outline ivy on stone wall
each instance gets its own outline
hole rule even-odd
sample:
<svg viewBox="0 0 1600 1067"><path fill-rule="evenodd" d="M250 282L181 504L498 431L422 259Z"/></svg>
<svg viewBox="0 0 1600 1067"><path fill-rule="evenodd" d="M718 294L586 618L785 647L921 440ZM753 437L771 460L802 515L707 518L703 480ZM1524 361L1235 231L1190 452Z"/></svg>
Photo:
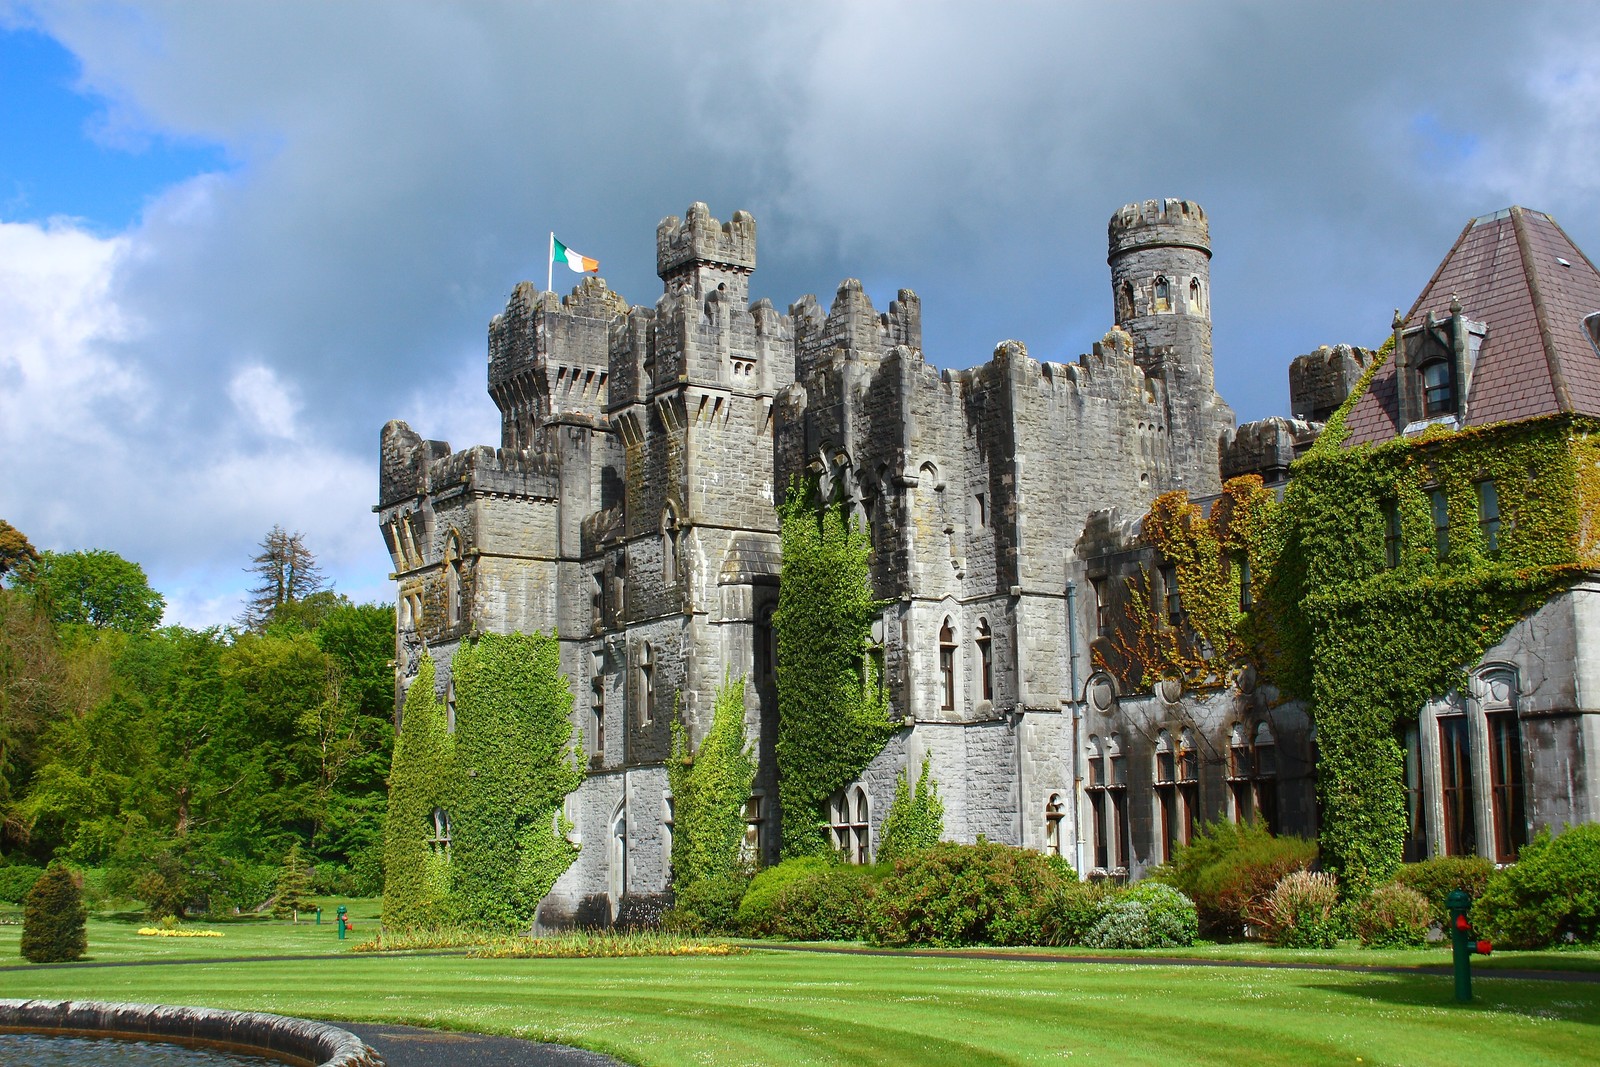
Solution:
<svg viewBox="0 0 1600 1067"><path fill-rule="evenodd" d="M895 732L880 685L879 664L868 654L872 624L883 605L872 597L869 581L870 541L866 529L833 504L819 502L807 487L794 483L779 508L784 572L773 622L777 640L778 734L776 746L784 857L827 854L824 807L829 797L859 776Z"/></svg>
<svg viewBox="0 0 1600 1067"><path fill-rule="evenodd" d="M565 840L561 809L564 798L583 780L570 746L572 694L559 666L559 644L553 636L538 634L485 635L459 647L451 664L457 712L455 743L456 778L452 852L456 903L462 921L489 928L527 929L539 902L574 860L578 849Z"/></svg>
<svg viewBox="0 0 1600 1067"><path fill-rule="evenodd" d="M881 826L877 856L879 862L891 862L911 852L937 844L943 833L944 804L938 793L937 783L932 777L929 757L925 755L915 787L911 786L907 769L902 768L897 776L894 796Z"/></svg>
<svg viewBox="0 0 1600 1067"><path fill-rule="evenodd" d="M672 749L667 769L673 801L672 885L679 894L689 885L714 876L734 873L741 867L741 848L745 834L744 805L750 795L756 768L745 741L745 682L741 678L726 680L717 692L711 728L697 749L691 753L686 728L679 716L671 723Z"/></svg>
<svg viewBox="0 0 1600 1067"><path fill-rule="evenodd" d="M444 712L435 695L435 673L432 660L424 655L419 673L406 693L400 734L397 739L390 773L384 856L383 923L392 930L438 925L449 920L451 870L445 854L433 845L435 809L448 811L451 805L449 790L454 779L453 742L448 730Z"/></svg>

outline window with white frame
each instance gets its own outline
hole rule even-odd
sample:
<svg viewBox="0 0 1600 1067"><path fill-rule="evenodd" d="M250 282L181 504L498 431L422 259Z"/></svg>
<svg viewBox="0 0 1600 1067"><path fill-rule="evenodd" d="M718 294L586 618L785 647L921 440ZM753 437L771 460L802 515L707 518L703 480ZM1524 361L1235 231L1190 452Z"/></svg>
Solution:
<svg viewBox="0 0 1600 1067"><path fill-rule="evenodd" d="M864 788L858 784L835 793L828 803L829 831L833 848L852 864L870 864L870 827L868 801Z"/></svg>

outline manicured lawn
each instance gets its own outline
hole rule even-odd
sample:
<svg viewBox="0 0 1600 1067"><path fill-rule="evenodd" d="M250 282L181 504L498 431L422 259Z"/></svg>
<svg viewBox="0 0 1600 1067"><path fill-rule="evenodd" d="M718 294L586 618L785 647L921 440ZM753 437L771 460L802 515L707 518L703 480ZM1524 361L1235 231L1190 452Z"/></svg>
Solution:
<svg viewBox="0 0 1600 1067"><path fill-rule="evenodd" d="M1600 984L1482 978L1474 1005L1455 1006L1447 977L1363 973L784 953L757 950L743 956L580 960L471 960L458 956L354 956L310 960L96 968L67 965L0 972L0 995L89 998L248 1008L321 1018L395 1022L526 1036L594 1048L635 1064L1025 1064L1080 1060L1115 1063L1538 1065L1592 1063L1600 1036ZM252 926L234 945L261 938L279 945L338 945L325 927ZM90 944L97 959L154 950L94 942L104 924L96 922ZM182 947L201 955L227 956L233 930L228 937ZM0 928L0 953L16 959L16 927Z"/></svg>

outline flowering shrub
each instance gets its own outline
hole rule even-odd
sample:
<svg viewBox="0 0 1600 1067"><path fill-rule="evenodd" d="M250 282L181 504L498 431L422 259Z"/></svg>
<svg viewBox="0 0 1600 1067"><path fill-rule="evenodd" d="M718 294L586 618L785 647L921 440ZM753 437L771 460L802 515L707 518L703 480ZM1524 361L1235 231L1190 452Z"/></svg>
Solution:
<svg viewBox="0 0 1600 1067"><path fill-rule="evenodd" d="M1258 916L1266 939L1276 946L1298 948L1332 948L1338 942L1339 924L1334 914L1338 903L1337 879L1330 873L1296 870L1287 874L1278 882Z"/></svg>
<svg viewBox="0 0 1600 1067"><path fill-rule="evenodd" d="M1357 911L1356 933L1367 947L1407 947L1424 945L1433 916L1431 904L1423 894L1406 884L1393 883L1380 887L1362 901Z"/></svg>
<svg viewBox="0 0 1600 1067"><path fill-rule="evenodd" d="M1158 947L1178 947L1191 945L1198 933L1197 913L1193 902L1178 890L1158 882L1143 882L1100 901L1098 919L1082 940L1086 947L1113 949L1136 949Z"/></svg>

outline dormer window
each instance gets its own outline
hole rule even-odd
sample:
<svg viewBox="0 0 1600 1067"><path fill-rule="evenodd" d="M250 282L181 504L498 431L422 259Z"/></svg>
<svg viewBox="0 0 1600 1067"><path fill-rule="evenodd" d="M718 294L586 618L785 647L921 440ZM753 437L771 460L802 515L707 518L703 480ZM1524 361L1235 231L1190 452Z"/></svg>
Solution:
<svg viewBox="0 0 1600 1067"><path fill-rule="evenodd" d="M1444 359L1436 359L1421 365L1418 369L1421 382L1424 419L1445 415L1454 414L1456 406L1449 365Z"/></svg>

